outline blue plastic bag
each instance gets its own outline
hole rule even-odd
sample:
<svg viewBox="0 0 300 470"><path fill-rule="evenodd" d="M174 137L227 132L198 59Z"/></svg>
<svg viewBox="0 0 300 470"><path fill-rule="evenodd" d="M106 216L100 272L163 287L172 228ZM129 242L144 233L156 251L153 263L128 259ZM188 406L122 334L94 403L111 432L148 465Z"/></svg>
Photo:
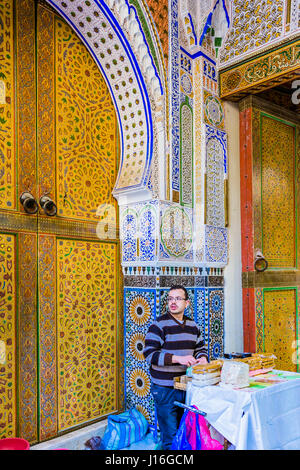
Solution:
<svg viewBox="0 0 300 470"><path fill-rule="evenodd" d="M222 450L223 446L215 439L212 439L207 422L203 415L186 409L181 420L178 431L172 443L172 450ZM194 404L192 408L198 409Z"/></svg>
<svg viewBox="0 0 300 470"><path fill-rule="evenodd" d="M135 408L133 408L120 414L108 416L108 423L100 447L101 450L115 450L125 448L138 441L142 440L148 431L149 424L145 417Z"/></svg>
<svg viewBox="0 0 300 470"><path fill-rule="evenodd" d="M201 450L201 438L200 429L197 425L197 417L193 411L185 410L180 422L179 428L175 437L172 444L172 450Z"/></svg>

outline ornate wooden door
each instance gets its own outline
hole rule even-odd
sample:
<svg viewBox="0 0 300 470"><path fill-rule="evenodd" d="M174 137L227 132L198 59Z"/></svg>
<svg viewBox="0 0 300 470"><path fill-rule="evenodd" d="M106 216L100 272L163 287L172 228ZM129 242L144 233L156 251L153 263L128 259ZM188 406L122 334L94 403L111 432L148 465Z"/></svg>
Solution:
<svg viewBox="0 0 300 470"><path fill-rule="evenodd" d="M111 195L117 172L117 125L114 107L104 80L92 58L73 30L43 2L31 0L11 0L0 3L1 29L0 86L1 90L0 119L0 348L0 437L21 436L33 443L47 439L67 430L91 422L119 409L118 344L119 296L119 245L116 236L116 202ZM28 214L19 199L22 192L29 192L38 204L38 212ZM40 200L44 195L54 202L45 213ZM105 211L110 213L111 224L106 224ZM35 202L27 199L30 209Z"/></svg>
<svg viewBox="0 0 300 470"><path fill-rule="evenodd" d="M299 316L298 305L300 280L299 265L299 253L300 161L300 135L299 116L280 107L254 97L249 97L240 103L241 193L242 239L243 301L244 331L244 348L249 351L274 352L277 357L276 367L286 370L298 370L298 360Z"/></svg>

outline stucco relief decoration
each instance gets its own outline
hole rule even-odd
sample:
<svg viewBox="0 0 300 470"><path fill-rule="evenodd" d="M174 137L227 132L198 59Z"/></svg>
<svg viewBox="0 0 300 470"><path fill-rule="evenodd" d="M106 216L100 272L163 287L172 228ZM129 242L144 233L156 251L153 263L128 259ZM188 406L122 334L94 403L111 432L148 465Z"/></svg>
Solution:
<svg viewBox="0 0 300 470"><path fill-rule="evenodd" d="M161 234L161 241L164 249L171 257L176 258L183 257L189 253L192 248L192 237L193 231L192 226L192 222L186 211L178 206L173 205L166 208L161 218L161 224L160 228Z"/></svg>
<svg viewBox="0 0 300 470"><path fill-rule="evenodd" d="M180 157L179 153L180 141L180 131L179 129L180 125L179 121L180 105L180 92L179 53L179 36L178 13L178 0L171 0L171 27L170 31L171 39L170 49L171 73L172 77L171 86L171 115L172 127L171 140L172 162L172 187L173 191L179 192L180 188Z"/></svg>
<svg viewBox="0 0 300 470"><path fill-rule="evenodd" d="M207 123L213 126L223 128L224 126L224 113L222 105L220 101L217 97L210 94L204 91L204 118Z"/></svg>
<svg viewBox="0 0 300 470"><path fill-rule="evenodd" d="M202 30L201 35L199 41L199 45L203 45L208 33L213 41L212 43L215 51L215 56L218 57L219 50L228 32L230 25L229 10L228 3L224 0L216 0L213 4L211 10L208 15Z"/></svg>
<svg viewBox="0 0 300 470"><path fill-rule="evenodd" d="M127 190L142 189L149 193L148 187L153 151L153 111L151 107L151 102L162 104L162 87L159 75L154 64L134 9L130 7L127 0L99 0L83 2L79 0L47 0L69 23L88 48L100 68L107 83L115 105L120 129L120 167L114 190L115 196Z"/></svg>
<svg viewBox="0 0 300 470"><path fill-rule="evenodd" d="M220 52L220 65L232 63L250 53L255 51L265 45L271 43L282 36L283 30L283 14L285 7L285 0L277 0L270 2L266 0L256 0L246 3L242 0L234 0L231 2L232 12L232 16L234 19L227 37Z"/></svg>
<svg viewBox="0 0 300 470"><path fill-rule="evenodd" d="M225 223L224 198L224 178L227 172L226 167L227 140L225 133L210 126L206 125L206 223L209 225L224 227Z"/></svg>
<svg viewBox="0 0 300 470"><path fill-rule="evenodd" d="M300 1L298 0L291 0L291 2L287 1L286 12L286 32L292 32L297 31L300 26ZM289 7L289 3L290 3L290 9Z"/></svg>
<svg viewBox="0 0 300 470"><path fill-rule="evenodd" d="M205 255L207 263L216 263L227 264L227 228L222 228L210 226L207 225L205 228Z"/></svg>
<svg viewBox="0 0 300 470"><path fill-rule="evenodd" d="M181 140L181 203L186 204L193 205L193 113L191 107L186 103L181 106L180 120Z"/></svg>
<svg viewBox="0 0 300 470"><path fill-rule="evenodd" d="M191 95L193 90L193 85L191 77L186 73L185 73L181 75L181 87L183 92L187 95Z"/></svg>

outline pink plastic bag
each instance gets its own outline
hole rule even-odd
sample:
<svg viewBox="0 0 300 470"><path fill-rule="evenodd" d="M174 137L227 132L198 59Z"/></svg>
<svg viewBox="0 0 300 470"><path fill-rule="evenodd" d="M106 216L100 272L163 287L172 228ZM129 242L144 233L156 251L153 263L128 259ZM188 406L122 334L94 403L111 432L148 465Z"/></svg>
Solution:
<svg viewBox="0 0 300 470"><path fill-rule="evenodd" d="M215 439L211 438L207 423L203 416L186 409L181 420L178 431L172 445L172 450L223 450L223 446ZM193 406L196 410L197 407Z"/></svg>

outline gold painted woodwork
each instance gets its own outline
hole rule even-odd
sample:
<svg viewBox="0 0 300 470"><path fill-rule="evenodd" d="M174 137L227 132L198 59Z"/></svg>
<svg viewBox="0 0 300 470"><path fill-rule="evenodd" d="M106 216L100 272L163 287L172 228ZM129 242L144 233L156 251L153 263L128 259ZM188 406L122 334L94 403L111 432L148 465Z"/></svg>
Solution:
<svg viewBox="0 0 300 470"><path fill-rule="evenodd" d="M38 308L39 340L39 347L38 351L39 357L40 381L39 379L40 412L39 441L47 440L58 433L57 416L57 357L56 348L57 342L56 319L57 315L56 294L56 237L48 234L39 234L38 239L38 274L39 278L38 289L38 295L39 303Z"/></svg>
<svg viewBox="0 0 300 470"><path fill-rule="evenodd" d="M16 4L16 59L17 99L16 108L17 114L18 170L18 185L19 195L24 191L28 190L32 193L34 197L37 197L37 179L36 156L37 149L36 134L36 93L35 80L36 76L35 65L35 12L33 7L32 0L19 0Z"/></svg>
<svg viewBox="0 0 300 470"><path fill-rule="evenodd" d="M16 236L13 234L0 233L0 283L1 287L0 294L0 340L1 344L0 371L0 439L12 437L16 436L17 426L16 413L17 409L16 405L17 385L16 371L17 365L17 358L16 354L17 350L16 338L17 318L16 298L17 300L16 273L14 267L16 263L17 252L16 251Z"/></svg>
<svg viewBox="0 0 300 470"><path fill-rule="evenodd" d="M296 370L297 366L292 362L295 350L293 342L298 340L298 302L297 295L300 285L299 254L299 233L298 226L300 202L299 193L300 171L300 124L298 115L283 108L254 96L249 96L240 102L240 112L249 111L248 116L252 116L248 123L252 139L244 145L251 145L252 155L252 197L245 204L253 205L247 208L253 211L253 245L251 249L255 255L256 250L260 250L269 262L268 270L260 273L255 271L253 266L249 266L250 270L242 274L242 289L254 289L254 312L250 310L249 315L253 315L255 327L254 332L257 351L274 352L278 358L275 366L280 369Z"/></svg>
<svg viewBox="0 0 300 470"><path fill-rule="evenodd" d="M300 57L299 52L300 44L300 40L297 40L290 44L285 44L273 51L268 51L258 57L247 60L235 66L219 71L219 81L220 97L224 99L229 99L235 101L239 101L249 93L254 94L292 80L298 78L300 73Z"/></svg>
<svg viewBox="0 0 300 470"><path fill-rule="evenodd" d="M116 172L116 160L115 156L117 143L116 128L116 116L112 100L103 77L100 73L98 67L84 45L67 24L56 18L55 23L55 51L56 55L55 68L56 107L55 114L56 142L57 149L56 160L56 185L58 209L58 215L61 217L90 220L97 220L97 209L102 204L109 204L116 209L117 203L112 194Z"/></svg>
<svg viewBox="0 0 300 470"><path fill-rule="evenodd" d="M14 213L11 211L6 211L0 214L0 226L3 230L12 231L12 232L20 230L24 232L30 232L34 229L41 233L51 233L60 236L82 236L86 238L91 238L98 240L99 238L97 230L98 225L101 226L105 222L98 221L100 222L69 220L58 218L51 219L41 214L37 217L28 215L24 213ZM114 240L119 240L119 228L114 225L109 224L105 233L105 239Z"/></svg>
<svg viewBox="0 0 300 470"><path fill-rule="evenodd" d="M100 354L105 354L104 363L111 367L103 381L101 397L106 397L101 409L87 409L73 419L72 426L83 426L87 422L102 419L106 414L121 409L124 400L119 385L118 347L122 349L122 284L119 280L120 270L117 210L114 225L106 224L96 212L101 203L106 202L117 208L116 202L111 195L117 172L117 130L115 113L106 84L87 51L71 29L46 3L33 0L2 1L9 10L3 21L3 8L0 12L6 35L6 52L11 54L6 60L5 104L0 103L0 116L6 119L5 123L0 122L5 139L0 140L0 188L3 183L7 191L0 191L0 241L4 240L6 260L11 261L6 251L10 246L7 240L13 240L14 254L10 272L4 272L0 260L0 278L10 275L11 291L0 300L10 309L4 318L0 316L0 362L3 355L3 339L8 342L5 365L0 364L0 377L6 384L0 387L0 399L8 405L4 414L0 405L0 438L20 436L34 443L56 437L62 428L67 429L64 412L59 403L60 385L57 369L63 370L68 364L59 359L56 338L57 321L63 310L59 293L67 294L68 287L66 278L56 279L58 267L57 248L59 242L81 244L82 263L88 264L89 247L93 245L96 255L92 262L91 272L93 280L97 281L100 271L105 288L97 291L99 307L102 301L109 304L100 319L101 337L106 339L93 349L99 352L98 368L102 369ZM80 214L71 211L67 215L68 199L57 185L59 171L67 172L68 155L64 154L66 166L58 168L60 160L56 148L56 124L61 126L68 114L58 114L62 107L70 105L70 101L65 104L55 87L59 76L65 80L55 61L55 46L59 21L77 46L72 59L85 66L77 77L87 87L86 102L99 94L103 99L106 115L101 117L99 101L85 130L85 145L100 130L104 149L92 148L93 156L98 158L93 180L100 178L99 156L102 151L111 151L108 166L101 169L105 176L96 194L84 194L87 203L92 209ZM29 216L17 202L20 194L28 188L37 199L47 192L65 213L52 218L46 216L41 209L37 215ZM80 181L84 184L91 169L84 166L88 161L89 155L82 159L84 176ZM2 321L11 320L11 311L15 322L10 328L10 338ZM98 334L96 325L86 336L88 341ZM93 389L98 386L94 363L90 371L94 378ZM85 274L77 268L76 283L80 283ZM108 361L109 350L105 346L113 342L115 348ZM4 154L6 168L2 167L1 151ZM73 169L73 173L79 182L80 174ZM105 241L99 240L99 232L105 235ZM69 85L74 93L76 88L70 80ZM105 230L99 230L99 224L105 224ZM80 304L81 309L89 309L87 305ZM60 303L56 313L56 305L58 298ZM68 283L73 274L68 272ZM73 310L68 317L73 321ZM85 387L86 398L90 389ZM109 115L110 120L100 120Z"/></svg>
<svg viewBox="0 0 300 470"><path fill-rule="evenodd" d="M117 306L117 273L115 268L117 259L117 248L116 244L57 239L58 280L57 289L57 334L58 374L59 382L58 393L59 415L59 430L62 431L68 428L116 411L117 404L117 319L115 314Z"/></svg>
<svg viewBox="0 0 300 470"><path fill-rule="evenodd" d="M271 271L265 270L267 271L261 273L253 271L243 272L242 275L242 288L251 288L260 287L258 288L267 287L277 287L296 286L300 287L300 274L298 270L294 270L292 271L288 270L280 271L279 272L275 270Z"/></svg>
<svg viewBox="0 0 300 470"><path fill-rule="evenodd" d="M297 260L297 266L285 266L282 261L281 266L287 269L292 268L299 269L300 241L300 235L296 223L296 217L299 221L300 199L300 128L299 117L294 113L267 101L254 96L249 96L240 102L240 110L244 111L250 108L252 117L251 121L252 131L252 157L253 161L252 174L253 221L254 237L254 250L260 250L268 258L263 248L269 249L268 255L274 253L277 249L271 246L274 241L272 230L269 226L269 238L264 237L264 225L271 223L263 215L263 202L267 201L271 209L276 196L278 210L275 205L270 213L272 217L272 223L278 229L285 227L285 220L280 224L280 211L281 205L296 204L291 210L295 215L292 227L287 228L289 235L293 229L292 235L294 247L298 248L296 253L294 248L294 256ZM288 184L292 195L285 202L285 187L282 178L278 174L279 187L277 183L278 193L271 197L275 180L272 182L268 175L268 166L274 158L274 152L277 159L281 156L282 160L279 164L283 168L282 172L285 176L285 180L290 177ZM262 141L264 142L264 166L265 170L264 195L262 195ZM263 137L264 128L261 123L264 118L271 129L268 129L269 137ZM290 249L291 243L283 229L282 232L286 250ZM274 131L272 134L272 126L274 122ZM289 153L289 161L285 162ZM294 186L294 194L292 194Z"/></svg>
<svg viewBox="0 0 300 470"><path fill-rule="evenodd" d="M280 370L288 370L297 371L297 365L293 363L292 359L295 352L295 342L297 338L297 332L296 289L284 290L278 290L264 290L264 350L267 352L273 352L277 358L276 361L276 368Z"/></svg>
<svg viewBox="0 0 300 470"><path fill-rule="evenodd" d="M262 251L269 264L269 268L292 268L296 266L296 219L295 196L295 127L289 123L275 118L271 115L262 114L260 118L261 132L261 180L262 242Z"/></svg>
<svg viewBox="0 0 300 470"><path fill-rule="evenodd" d="M38 439L38 380L37 343L38 339L37 322L37 282L38 278L37 259L37 233L20 233L18 235L18 267L18 308L19 322L18 349L19 353L18 360L18 408L19 410L18 421L19 429L17 434L30 442L36 442Z"/></svg>
<svg viewBox="0 0 300 470"><path fill-rule="evenodd" d="M37 169L38 185L38 198L46 194L57 202L55 187L55 121L55 110L53 104L55 100L54 73L55 59L53 51L55 32L53 17L53 13L38 4L37 21L37 115L38 125L37 129L38 163Z"/></svg>
<svg viewBox="0 0 300 470"><path fill-rule="evenodd" d="M16 179L15 166L16 162L15 133L14 123L15 119L15 87L13 78L15 63L13 49L14 51L13 22L14 24L13 11L13 1L2 2L0 33L6 39L2 41L0 47L0 79L1 91L0 114L0 209L16 209Z"/></svg>

